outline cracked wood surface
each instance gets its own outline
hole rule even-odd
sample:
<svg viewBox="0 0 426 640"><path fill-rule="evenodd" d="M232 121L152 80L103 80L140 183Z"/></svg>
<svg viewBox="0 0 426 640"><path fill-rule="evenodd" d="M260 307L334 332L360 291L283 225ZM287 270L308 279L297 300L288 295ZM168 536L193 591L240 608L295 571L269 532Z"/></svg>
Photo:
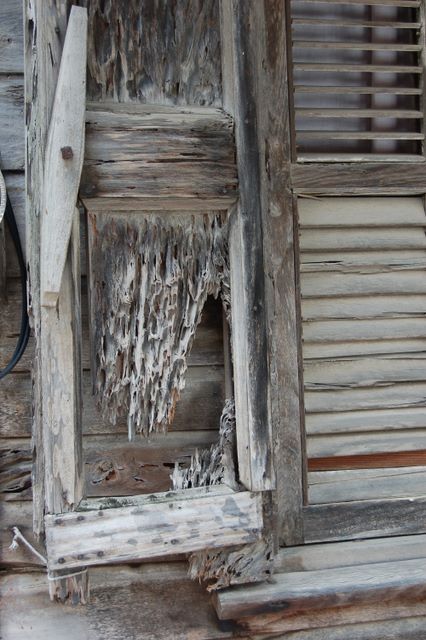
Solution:
<svg viewBox="0 0 426 640"><path fill-rule="evenodd" d="M89 566L114 562L120 562L194 551L206 548L220 548L254 541L260 538L262 529L262 509L260 496L249 492L235 492L224 485L133 498L132 506L108 508L108 498L105 503L105 508L92 509L83 511L84 502L78 512L45 517L48 566L50 570L78 568L83 563Z"/></svg>

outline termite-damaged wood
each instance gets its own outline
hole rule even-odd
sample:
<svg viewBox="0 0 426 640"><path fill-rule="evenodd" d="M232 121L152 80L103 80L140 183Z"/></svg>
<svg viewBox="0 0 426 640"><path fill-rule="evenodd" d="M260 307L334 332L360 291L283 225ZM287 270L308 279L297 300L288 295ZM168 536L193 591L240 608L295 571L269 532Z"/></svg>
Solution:
<svg viewBox="0 0 426 640"><path fill-rule="evenodd" d="M134 498L132 506L117 507L46 516L46 544L49 570L78 568L81 564L94 565L190 552L205 548L214 548L252 542L260 539L262 528L262 513L261 496L247 492L235 492L224 485L217 486Z"/></svg>
<svg viewBox="0 0 426 640"><path fill-rule="evenodd" d="M161 216L157 214L89 214L89 241L91 284L91 317L93 336L93 362L92 369L95 373L95 390L103 415L114 423L119 416L126 415L130 438L137 431L147 434L153 431L163 431L173 418L176 402L183 387L188 357L207 295L219 295L222 285L228 290L227 224L226 215L219 212L200 214L169 214Z"/></svg>
<svg viewBox="0 0 426 640"><path fill-rule="evenodd" d="M253 543L229 549L213 549L209 547L190 555L189 560L189 576L206 584L209 591L220 589L235 584L242 584L267 580L272 573L273 563L273 543L271 535L264 530L262 538ZM219 437L219 441L208 449L197 451L192 458L190 466L186 469L181 469L177 463L172 478L173 490L216 485L224 483L236 489L239 487L236 454L236 434L235 405L233 400L227 400L221 417Z"/></svg>
<svg viewBox="0 0 426 640"><path fill-rule="evenodd" d="M176 0L151 0L142 3L138 0L91 0L87 3L89 22L88 76L88 92L91 99L98 101L113 100L117 102L128 102L135 101L162 104L188 104L221 106L220 43L218 17L218 4L216 0L191 0L183 2Z"/></svg>

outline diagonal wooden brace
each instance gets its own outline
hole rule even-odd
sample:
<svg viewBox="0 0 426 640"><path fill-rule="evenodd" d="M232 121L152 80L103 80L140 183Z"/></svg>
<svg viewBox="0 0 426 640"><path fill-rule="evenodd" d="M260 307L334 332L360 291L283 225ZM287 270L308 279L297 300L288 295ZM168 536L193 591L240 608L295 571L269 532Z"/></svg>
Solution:
<svg viewBox="0 0 426 640"><path fill-rule="evenodd" d="M87 9L73 6L70 15L60 67L47 141L44 172L44 190L41 229L41 302L42 306L55 306L58 298L68 249L84 157L84 144L86 93L87 27Z"/></svg>

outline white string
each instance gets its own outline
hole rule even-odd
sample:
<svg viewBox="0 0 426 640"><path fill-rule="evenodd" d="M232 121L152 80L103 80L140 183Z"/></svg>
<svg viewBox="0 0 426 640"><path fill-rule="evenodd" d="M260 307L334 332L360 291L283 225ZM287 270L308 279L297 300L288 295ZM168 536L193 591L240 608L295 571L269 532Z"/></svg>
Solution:
<svg viewBox="0 0 426 640"><path fill-rule="evenodd" d="M18 527L14 526L12 530L14 534L11 545L10 544L9 549L13 551L18 550L19 544L18 540L22 542L33 554L41 560L47 568L47 559L40 553L35 548L25 537L20 531ZM51 576L48 571L47 579L51 581L68 578L87 573L87 568L71 573L58 576Z"/></svg>
<svg viewBox="0 0 426 640"><path fill-rule="evenodd" d="M0 222L2 221L4 214L6 206L6 187L4 177L0 169Z"/></svg>

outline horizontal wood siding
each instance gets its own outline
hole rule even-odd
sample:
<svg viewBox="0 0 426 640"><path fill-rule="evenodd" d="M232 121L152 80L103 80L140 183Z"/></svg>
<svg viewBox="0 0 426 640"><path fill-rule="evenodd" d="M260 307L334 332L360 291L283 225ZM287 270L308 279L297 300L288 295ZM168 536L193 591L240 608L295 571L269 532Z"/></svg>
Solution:
<svg viewBox="0 0 426 640"><path fill-rule="evenodd" d="M299 199L300 246L304 376L307 447L309 462L309 501L314 504L378 498L404 498L413 495L424 495L423 483L426 443L426 363L424 357L426 338L425 314L426 308L426 218L421 198L348 198ZM352 467L359 470L344 471Z"/></svg>

